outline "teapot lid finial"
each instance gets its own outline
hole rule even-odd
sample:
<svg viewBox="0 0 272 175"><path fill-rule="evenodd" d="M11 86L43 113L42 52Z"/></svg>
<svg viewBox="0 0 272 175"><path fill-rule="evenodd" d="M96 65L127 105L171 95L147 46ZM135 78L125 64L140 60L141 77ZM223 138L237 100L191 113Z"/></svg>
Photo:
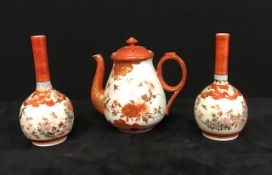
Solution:
<svg viewBox="0 0 272 175"><path fill-rule="evenodd" d="M134 45L138 43L138 39L137 41L134 37L131 37L125 42L129 45Z"/></svg>
<svg viewBox="0 0 272 175"><path fill-rule="evenodd" d="M126 41L127 45L127 46L122 47L112 54L111 58L114 60L119 61L138 61L145 60L151 58L153 58L154 55L152 51L148 50L144 47L143 46L135 45L139 42L133 37L131 37Z"/></svg>

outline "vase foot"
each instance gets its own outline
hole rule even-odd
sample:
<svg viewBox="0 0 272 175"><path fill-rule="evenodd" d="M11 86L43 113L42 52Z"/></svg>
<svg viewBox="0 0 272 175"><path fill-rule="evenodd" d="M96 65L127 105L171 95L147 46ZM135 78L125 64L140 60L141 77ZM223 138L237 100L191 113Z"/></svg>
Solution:
<svg viewBox="0 0 272 175"><path fill-rule="evenodd" d="M134 130L131 130L119 128L117 129L121 132L133 134L144 133L149 131L153 129L153 127L145 129Z"/></svg>
<svg viewBox="0 0 272 175"><path fill-rule="evenodd" d="M59 144L63 142L67 139L67 136L65 136L57 139L46 141L32 141L32 144L36 146L43 147L53 146Z"/></svg>
<svg viewBox="0 0 272 175"><path fill-rule="evenodd" d="M225 135L221 135L211 134L204 132L202 132L202 135L207 138L212 140L221 141L228 141L236 139L239 135L239 133L235 134Z"/></svg>

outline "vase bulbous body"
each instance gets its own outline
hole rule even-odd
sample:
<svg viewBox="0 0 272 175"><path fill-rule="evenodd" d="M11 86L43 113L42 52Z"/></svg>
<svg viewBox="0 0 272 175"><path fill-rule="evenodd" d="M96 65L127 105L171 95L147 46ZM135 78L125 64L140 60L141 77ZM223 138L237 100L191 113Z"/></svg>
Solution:
<svg viewBox="0 0 272 175"><path fill-rule="evenodd" d="M50 89L48 90L37 90L30 95L23 103L21 106L19 116L21 128L25 136L32 141L32 143L38 146L50 146L55 144L60 143L65 140L67 135L71 130L73 125L74 117L73 108L70 100L64 95L54 89Z"/></svg>
<svg viewBox="0 0 272 175"><path fill-rule="evenodd" d="M245 125L247 120L248 113L246 101L240 92L226 81L221 81L215 80L212 84L205 88L198 96L195 102L195 109L194 107L195 115L195 119L199 127L202 131L203 135L211 139L218 140L232 140L238 137L239 133L241 132Z"/></svg>

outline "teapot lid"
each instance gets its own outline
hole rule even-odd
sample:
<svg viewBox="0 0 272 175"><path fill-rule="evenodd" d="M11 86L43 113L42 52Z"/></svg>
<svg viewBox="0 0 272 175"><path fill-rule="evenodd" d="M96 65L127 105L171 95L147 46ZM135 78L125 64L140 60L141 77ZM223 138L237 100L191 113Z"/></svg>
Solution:
<svg viewBox="0 0 272 175"><path fill-rule="evenodd" d="M121 48L116 51L117 52L112 53L111 57L113 60L120 61L138 61L145 60L151 58L153 58L154 55L152 51L148 50L144 47L142 46L136 45L138 41L135 38L131 37L125 42L128 44L128 45Z"/></svg>

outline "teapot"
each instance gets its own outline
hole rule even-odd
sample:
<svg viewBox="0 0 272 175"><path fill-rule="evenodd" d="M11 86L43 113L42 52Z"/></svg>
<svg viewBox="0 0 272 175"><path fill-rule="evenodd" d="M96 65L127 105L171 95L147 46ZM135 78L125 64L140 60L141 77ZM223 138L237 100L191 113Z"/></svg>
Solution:
<svg viewBox="0 0 272 175"><path fill-rule="evenodd" d="M93 55L93 57L97 63L97 65L91 90L91 100L94 107L101 113L105 115L107 121L117 128L119 131L130 133L141 133L149 131L155 126L164 118L165 114L168 115L171 106L177 96L183 88L185 84L187 75L187 69L183 60L174 52L168 52L161 58L157 66L157 72L155 69L152 62L154 53L142 46L136 45L138 41L135 38L131 37L126 41L127 45L112 53L111 58L113 61L113 66L104 90L103 83L105 66L103 57L99 54ZM166 83L163 77L162 69L163 63L168 60L174 60L179 64L182 70L182 74L180 82L175 86L171 86ZM167 104L165 94L163 89L173 93Z"/></svg>

